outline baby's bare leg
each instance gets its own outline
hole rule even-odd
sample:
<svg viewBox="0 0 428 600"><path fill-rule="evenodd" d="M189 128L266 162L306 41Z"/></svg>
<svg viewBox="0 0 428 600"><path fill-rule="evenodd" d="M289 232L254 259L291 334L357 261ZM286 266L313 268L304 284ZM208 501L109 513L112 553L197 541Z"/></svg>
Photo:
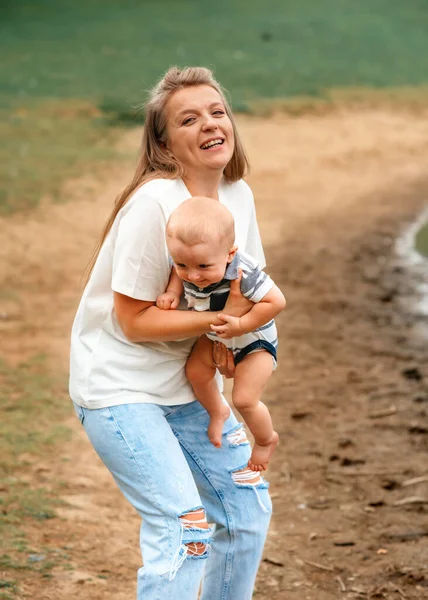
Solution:
<svg viewBox="0 0 428 600"><path fill-rule="evenodd" d="M271 417L267 408L260 400L263 389L273 370L273 363L272 356L266 350L247 355L235 368L234 384L232 396L234 405L241 414L254 437L255 442L248 466L251 470L260 471L265 470L278 441L278 435L273 429Z"/></svg>
<svg viewBox="0 0 428 600"><path fill-rule="evenodd" d="M213 342L204 335L197 340L187 361L186 366L186 376L191 384L196 397L208 412L210 417L210 422L208 428L208 436L212 444L216 447L221 447L221 441L223 426L230 413L230 408L224 404L222 397L214 377L216 369L213 363L212 351L213 347Z"/></svg>

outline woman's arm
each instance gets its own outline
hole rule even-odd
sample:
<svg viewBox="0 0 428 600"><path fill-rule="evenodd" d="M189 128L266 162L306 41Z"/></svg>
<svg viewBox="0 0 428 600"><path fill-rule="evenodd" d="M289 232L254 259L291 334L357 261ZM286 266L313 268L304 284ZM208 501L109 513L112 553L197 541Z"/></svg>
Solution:
<svg viewBox="0 0 428 600"><path fill-rule="evenodd" d="M217 313L207 312L165 310L157 308L153 302L139 300L114 292L114 308L117 319L125 336L132 342L137 343L155 341L172 341L200 335L210 331L210 324L220 324Z"/></svg>
<svg viewBox="0 0 428 600"><path fill-rule="evenodd" d="M163 310L156 307L154 302L138 300L114 291L114 308L117 319L125 336L132 342L137 343L155 341L175 341L204 334L211 331L211 325L220 325L224 322L218 318L218 313L207 311L203 312L179 310ZM231 282L231 288L229 298L223 312L232 316L243 316L253 305L240 292L240 278Z"/></svg>

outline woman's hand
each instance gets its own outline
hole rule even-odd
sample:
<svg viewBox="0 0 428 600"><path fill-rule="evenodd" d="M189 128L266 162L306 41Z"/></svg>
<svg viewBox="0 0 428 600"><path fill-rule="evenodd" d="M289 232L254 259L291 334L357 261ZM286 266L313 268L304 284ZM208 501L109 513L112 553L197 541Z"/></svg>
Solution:
<svg viewBox="0 0 428 600"><path fill-rule="evenodd" d="M244 297L242 293L241 294L240 284L242 277L242 270L239 268L239 275L236 280L232 280L230 284L230 292L226 303L222 313L234 317L241 317L250 311L254 303Z"/></svg>
<svg viewBox="0 0 428 600"><path fill-rule="evenodd" d="M239 324L239 318L248 313L251 309L254 303L244 297L239 286L242 278L242 270L239 268L239 274L237 279L231 281L229 295L221 316L217 315L224 323L220 326L215 326L211 325L211 330L222 329L229 324L226 320L228 316L232 317L231 321L235 324ZM235 369L233 352L220 342L213 342L213 363L218 368L219 372L227 378L233 378ZM235 335L225 335L219 334L223 337L235 337Z"/></svg>
<svg viewBox="0 0 428 600"><path fill-rule="evenodd" d="M224 344L220 342L214 341L212 353L214 366L219 370L219 372L227 378L232 378L234 375L235 367L233 354L231 350L227 348Z"/></svg>

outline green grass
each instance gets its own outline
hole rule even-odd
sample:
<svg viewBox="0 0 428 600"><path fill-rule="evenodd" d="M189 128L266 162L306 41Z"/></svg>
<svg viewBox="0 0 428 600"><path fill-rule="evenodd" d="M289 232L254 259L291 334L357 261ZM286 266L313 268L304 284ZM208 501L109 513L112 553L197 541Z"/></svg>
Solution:
<svg viewBox="0 0 428 600"><path fill-rule="evenodd" d="M0 196L0 214L35 206L42 198L61 200L61 181L89 170L94 163L116 157L113 141L120 131L108 126L140 123L135 107L144 99L147 90L171 64L201 64L214 68L219 79L231 93L235 110L254 110L276 99L276 106L285 105L283 98L303 96L305 100L292 103L293 110L310 109L314 96L329 101L329 88L361 88L410 87L428 83L428 53L426 47L428 16L425 0L325 0L319 3L312 0L219 0L215 3L199 0L54 0L25 0L5 3L0 10L0 33L2 41L2 76L0 98L0 116L5 128L0 155L0 176L5 184Z"/></svg>
<svg viewBox="0 0 428 600"><path fill-rule="evenodd" d="M0 424L0 474L4 476L13 475L17 466L25 466L25 458L19 458L28 454L41 455L59 438L63 439L66 432L62 424L65 417L70 414L70 408L63 382L54 381L47 370L44 356L40 355L16 367L9 367L4 360L0 360L0 405L2 413L2 418Z"/></svg>
<svg viewBox="0 0 428 600"><path fill-rule="evenodd" d="M428 55L426 48L428 13L425 0L325 0L318 2L311 0L218 0L214 3L202 0L123 0L117 3L110 0L28 0L12 4L2 11L2 40L8 52L3 59L7 93L22 96L94 97L110 96L131 104L141 100L142 93L171 64L201 64L213 67L238 104L257 98L314 94L332 86L388 86L417 85L428 78Z"/></svg>
<svg viewBox="0 0 428 600"><path fill-rule="evenodd" d="M416 249L424 256L428 257L428 222L420 229L416 236L415 241Z"/></svg>
<svg viewBox="0 0 428 600"><path fill-rule="evenodd" d="M3 578L0 582L0 590L4 598L14 598L19 591L16 580L18 572L34 571L44 576L56 565L68 557L57 549L43 548L30 548L25 532L29 521L42 521L55 518L55 508L60 504L55 482L50 481L51 490L45 489L42 484L37 485L37 477L31 475L31 485L27 476L30 467L38 464L51 454L54 448L69 438L70 431L62 424L71 412L63 382L54 381L46 368L44 356L36 356L32 360L13 368L0 360L0 405L2 417L0 423L0 473L1 477L0 522L0 568Z"/></svg>
<svg viewBox="0 0 428 600"><path fill-rule="evenodd" d="M117 128L106 127L106 118L99 110L87 101L72 99L53 99L30 98L24 102L15 100L8 109L0 108L0 117L3 123L3 138L5 142L0 148L0 178L4 183L0 193L0 214L5 214L34 207L41 201L67 201L61 190L62 183L66 177L74 177L87 172L91 172L94 164L118 158L118 153L113 146L117 135Z"/></svg>

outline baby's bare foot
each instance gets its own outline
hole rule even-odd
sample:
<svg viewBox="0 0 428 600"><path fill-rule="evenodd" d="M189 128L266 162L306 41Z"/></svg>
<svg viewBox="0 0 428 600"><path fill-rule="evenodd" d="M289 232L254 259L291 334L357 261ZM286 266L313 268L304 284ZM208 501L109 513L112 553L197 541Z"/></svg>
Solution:
<svg viewBox="0 0 428 600"><path fill-rule="evenodd" d="M279 441L279 435L274 431L271 438L267 443L262 445L255 443L252 452L250 459L248 463L248 468L254 471L261 471L266 470L269 461Z"/></svg>
<svg viewBox="0 0 428 600"><path fill-rule="evenodd" d="M210 415L210 420L208 428L208 437L211 442L215 447L220 448L222 444L222 434L224 422L229 418L230 412L230 408L224 404L220 413Z"/></svg>

